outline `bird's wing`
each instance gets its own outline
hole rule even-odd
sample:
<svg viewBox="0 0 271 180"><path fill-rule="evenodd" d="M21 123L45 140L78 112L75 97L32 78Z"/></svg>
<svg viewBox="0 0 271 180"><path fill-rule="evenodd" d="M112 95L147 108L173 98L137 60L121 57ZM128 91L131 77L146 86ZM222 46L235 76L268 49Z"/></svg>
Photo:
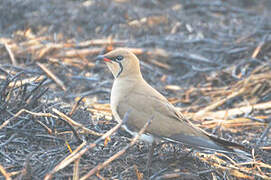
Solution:
<svg viewBox="0 0 271 180"><path fill-rule="evenodd" d="M227 141L221 141L217 138L211 137L204 131L200 129L195 127L189 123L182 116L167 99L158 92L151 87L143 89L137 90L136 88L127 96L120 100L116 110L120 117L122 118L126 112L130 111L127 123L126 124L129 129L133 131L137 131L142 128L149 119L153 117L152 122L146 131L158 137L162 137L175 142L182 142L182 143L194 146L221 151L232 151L227 148ZM237 145L235 144L228 144L231 145Z"/></svg>
<svg viewBox="0 0 271 180"><path fill-rule="evenodd" d="M119 102L117 106L117 112L122 119L124 114L130 110L131 110L128 121L127 120L127 125L138 130L143 127L146 122L153 116L153 121L147 131L155 135L161 135L159 136L169 137L175 134L182 134L192 136L205 136L204 134L196 129L186 122L182 116L168 100L162 95L148 84L146 84L139 86L140 88L134 88L128 95L123 97Z"/></svg>

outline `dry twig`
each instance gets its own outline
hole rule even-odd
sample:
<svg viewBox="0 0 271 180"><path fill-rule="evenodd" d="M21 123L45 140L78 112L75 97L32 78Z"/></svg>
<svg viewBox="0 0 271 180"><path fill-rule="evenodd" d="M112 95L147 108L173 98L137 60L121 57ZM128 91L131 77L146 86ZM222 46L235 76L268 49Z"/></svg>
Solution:
<svg viewBox="0 0 271 180"><path fill-rule="evenodd" d="M6 49L8 53L10 58L13 65L16 66L18 65L17 60L16 60L12 51L7 43L4 43Z"/></svg>
<svg viewBox="0 0 271 180"><path fill-rule="evenodd" d="M101 136L104 134L98 133L85 127L81 124L77 122L76 122L66 115L58 110L54 108L53 107L52 111L57 114L64 120L66 121L73 126L81 128L85 133L90 134L97 136Z"/></svg>
<svg viewBox="0 0 271 180"><path fill-rule="evenodd" d="M6 171L2 165L0 165L0 173L4 176L6 180L10 180L13 179L9 176L12 176L7 172Z"/></svg>
<svg viewBox="0 0 271 180"><path fill-rule="evenodd" d="M93 143L88 144L88 145L81 149L82 146L80 146L80 150L76 151L75 151L72 153L57 165L51 172L46 175L44 179L47 180L51 179L53 174L64 168L74 161L79 158L90 149L94 148L96 145L110 136L119 129L122 124L123 123L128 119L129 113L130 112L127 112L124 117L123 122L118 124L114 127L108 131L99 138Z"/></svg>
<svg viewBox="0 0 271 180"><path fill-rule="evenodd" d="M0 125L0 130L10 123L10 122L21 115L21 114L25 112L30 114L34 116L50 117L56 118L57 119L58 117L53 115L50 113L39 113L30 111L25 109L21 109L21 110L17 112L14 116L10 118Z"/></svg>
<svg viewBox="0 0 271 180"><path fill-rule="evenodd" d="M62 90L66 91L67 89L63 82L49 70L46 66L42 64L37 62L36 64L50 77L53 81L55 81L56 84L60 86Z"/></svg>
<svg viewBox="0 0 271 180"><path fill-rule="evenodd" d="M81 180L85 180L90 178L93 174L107 166L109 164L116 159L122 155L131 147L132 147L144 132L150 124L152 119L152 118L147 121L147 122L141 129L139 132L132 140L127 146L120 151L115 154L102 163L98 164L96 167L91 170L85 175L81 178L79 179Z"/></svg>

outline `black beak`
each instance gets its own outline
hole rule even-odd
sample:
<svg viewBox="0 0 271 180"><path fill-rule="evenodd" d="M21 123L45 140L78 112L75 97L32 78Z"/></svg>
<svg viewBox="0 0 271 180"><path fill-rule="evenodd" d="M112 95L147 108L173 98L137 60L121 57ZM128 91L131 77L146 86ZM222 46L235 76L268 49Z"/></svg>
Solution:
<svg viewBox="0 0 271 180"><path fill-rule="evenodd" d="M98 55L95 59L96 61L100 61L104 59L104 55Z"/></svg>
<svg viewBox="0 0 271 180"><path fill-rule="evenodd" d="M95 58L96 60L97 61L101 61L110 62L113 60L103 55L100 55Z"/></svg>

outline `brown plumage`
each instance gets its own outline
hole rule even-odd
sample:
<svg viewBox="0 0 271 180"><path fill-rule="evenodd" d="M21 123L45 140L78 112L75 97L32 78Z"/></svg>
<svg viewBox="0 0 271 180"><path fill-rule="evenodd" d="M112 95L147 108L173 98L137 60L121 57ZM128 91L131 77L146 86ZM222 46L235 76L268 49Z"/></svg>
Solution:
<svg viewBox="0 0 271 180"><path fill-rule="evenodd" d="M111 93L111 99L110 97L112 113L115 119L120 122L127 111L131 110L125 128L130 134L135 135L152 116L153 118L152 122L146 131L150 135L143 135L141 139L151 143L156 139L164 139L178 143L181 143L206 149L210 149L218 151L229 152L233 152L233 148L243 149L241 145L221 139L209 134L203 130L194 126L194 125L184 118L180 112L176 110L174 106L162 95L148 84L143 78L140 69L139 59L131 52L127 49L119 48L99 57L99 59L103 59L115 78Z"/></svg>

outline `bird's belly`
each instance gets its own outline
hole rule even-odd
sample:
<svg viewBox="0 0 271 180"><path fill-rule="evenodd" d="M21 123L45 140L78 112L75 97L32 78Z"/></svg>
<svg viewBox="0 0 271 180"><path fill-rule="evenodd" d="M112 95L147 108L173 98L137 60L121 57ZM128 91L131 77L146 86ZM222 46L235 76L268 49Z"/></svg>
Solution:
<svg viewBox="0 0 271 180"><path fill-rule="evenodd" d="M139 139L150 144L152 144L154 140L154 137L150 134L141 134L140 138ZM122 128L134 137L138 135L138 132L132 131L125 125L122 125Z"/></svg>

